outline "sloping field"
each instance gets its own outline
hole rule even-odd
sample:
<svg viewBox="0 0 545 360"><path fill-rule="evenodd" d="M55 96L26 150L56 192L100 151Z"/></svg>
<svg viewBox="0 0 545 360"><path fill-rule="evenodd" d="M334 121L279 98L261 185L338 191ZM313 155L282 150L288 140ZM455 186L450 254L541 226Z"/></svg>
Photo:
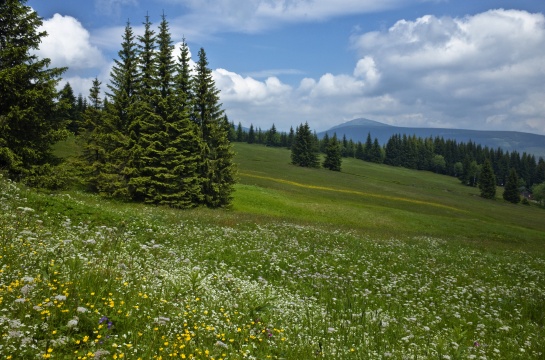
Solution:
<svg viewBox="0 0 545 360"><path fill-rule="evenodd" d="M543 209L480 199L476 190L461 186L453 178L345 160L341 174L319 169L303 169L289 165L289 151L236 143L240 180L231 210L180 210L108 201L79 191L53 194L30 191L0 177L0 335L0 359L14 359L292 359L541 359L545 354L545 270Z"/></svg>
<svg viewBox="0 0 545 360"><path fill-rule="evenodd" d="M501 197L503 189L498 187L497 199L493 201L482 199L477 188L462 186L457 179L425 172L368 163L354 159L343 159L342 173L319 169L306 169L290 165L290 151L237 143L240 182L233 207L236 212L262 215L289 221L298 220L326 226L346 228L381 237L396 236L436 236L452 240L469 240L476 244L518 248L522 246L526 250L545 251L545 211L532 206L515 205L505 202Z"/></svg>

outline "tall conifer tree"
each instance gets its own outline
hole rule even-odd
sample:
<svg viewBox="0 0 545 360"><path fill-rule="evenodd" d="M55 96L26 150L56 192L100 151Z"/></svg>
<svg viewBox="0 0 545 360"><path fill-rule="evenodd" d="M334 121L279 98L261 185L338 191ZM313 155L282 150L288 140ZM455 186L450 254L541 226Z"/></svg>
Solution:
<svg viewBox="0 0 545 360"><path fill-rule="evenodd" d="M329 139L325 153L325 158L323 163L323 167L330 170L335 171L340 171L342 162L340 143L337 139L337 137L335 133L332 138Z"/></svg>
<svg viewBox="0 0 545 360"><path fill-rule="evenodd" d="M223 111L219 102L219 91L216 87L212 75L212 71L208 67L208 62L205 51L202 47L198 54L196 69L192 84L194 99L193 119L199 128L203 144L203 160L201 168L202 186L202 192L205 204L210 207L227 206L231 201L235 176L235 168L233 162L234 154L228 138L228 121L223 115Z"/></svg>
<svg viewBox="0 0 545 360"><path fill-rule="evenodd" d="M292 164L304 167L319 167L318 154L318 147L315 143L308 122L297 127L291 151L291 156Z"/></svg>
<svg viewBox="0 0 545 360"><path fill-rule="evenodd" d="M199 130L196 123L190 119L193 111L193 99L191 59L189 48L184 37L180 49L180 53L176 67L177 73L175 79L176 111L176 119L171 128L170 138L179 158L178 164L173 170L177 176L176 181L178 182L181 194L179 207L186 207L195 206L203 202L202 185L200 170L202 163L203 145Z"/></svg>
<svg viewBox="0 0 545 360"><path fill-rule="evenodd" d="M157 203L176 207L185 208L197 205L202 200L201 185L198 170L201 163L201 143L197 131L196 125L190 121L190 102L189 53L184 39L178 64L175 63L172 56L173 48L169 31L168 23L163 15L158 34L158 50L157 54L158 76L158 94L157 109L164 127L163 142L165 146L161 156L162 172L156 177L155 184L157 188ZM174 74L177 67L178 75Z"/></svg>
<svg viewBox="0 0 545 360"><path fill-rule="evenodd" d="M116 126L118 130L124 133L128 133L128 129L134 118L135 111L134 106L139 82L137 45L133 31L129 21L127 22L122 40L121 49L118 53L119 59L114 60L114 65L110 74L110 84L106 85L110 92L107 93L110 97L117 117Z"/></svg>
<svg viewBox="0 0 545 360"><path fill-rule="evenodd" d="M492 166L489 160L486 159L482 167L481 173L479 179L479 186L481 197L488 199L494 199L496 194L496 184L495 177Z"/></svg>
<svg viewBox="0 0 545 360"><path fill-rule="evenodd" d="M122 39L121 49L118 53L119 59L116 59L110 75L110 82L107 86L111 100L111 105L105 104L103 113L104 129L108 129L108 133L103 136L109 140L109 145L111 149L108 153L108 159L98 180L97 186L103 195L125 198L130 198L126 174L126 168L129 161L129 129L135 121L135 107L138 84L138 61L137 46L131 24L127 22Z"/></svg>
<svg viewBox="0 0 545 360"><path fill-rule="evenodd" d="M74 94L73 89L68 81L59 93L59 101L58 105L59 107L60 117L67 122L67 129L73 133L76 133L78 125L77 120L77 107L76 98Z"/></svg>
<svg viewBox="0 0 545 360"><path fill-rule="evenodd" d="M161 117L156 114L157 100L157 68L155 52L156 48L156 38L155 33L151 28L151 23L147 15L144 24L144 34L138 37L139 70L138 95L135 105L136 113L134 121L129 126L129 160L125 172L128 178L128 187L132 198L138 201L153 202L157 201L157 193L154 184L154 178L160 170L160 153L162 149Z"/></svg>
<svg viewBox="0 0 545 360"><path fill-rule="evenodd" d="M504 190L503 196L504 200L517 204L521 201L518 186L519 179L515 169L511 168L510 171L509 176L505 185Z"/></svg>
<svg viewBox="0 0 545 360"><path fill-rule="evenodd" d="M50 60L46 58L40 59L35 53L43 37L47 36L46 32L37 31L43 22L36 12L26 5L24 0L5 0L0 2L0 168L6 169L10 177L27 177L28 181L38 185L36 176L53 174L48 170L52 160L51 145L66 136L65 123L58 118L56 86L65 68L49 68ZM35 177L32 181L29 176Z"/></svg>
<svg viewBox="0 0 545 360"><path fill-rule="evenodd" d="M89 188L93 191L102 192L101 181L106 165L110 160L111 152L115 150L115 144L111 142L111 137L114 132L113 126L108 122L103 109L103 101L100 95L101 89L101 83L96 77L89 92L89 105L83 114L83 121L80 138L83 140L83 158L86 165L84 171Z"/></svg>

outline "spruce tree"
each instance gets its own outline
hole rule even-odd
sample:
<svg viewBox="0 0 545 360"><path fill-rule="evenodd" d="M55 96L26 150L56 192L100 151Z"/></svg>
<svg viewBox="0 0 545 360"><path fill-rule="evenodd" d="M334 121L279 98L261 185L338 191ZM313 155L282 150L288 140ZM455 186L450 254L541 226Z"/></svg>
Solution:
<svg viewBox="0 0 545 360"><path fill-rule="evenodd" d="M494 199L496 194L496 184L495 177L490 160L486 159L482 167L481 173L479 179L479 185L480 193L481 197L488 199Z"/></svg>
<svg viewBox="0 0 545 360"><path fill-rule="evenodd" d="M110 73L110 83L106 87L110 90L107 94L111 98L115 112L117 129L124 133L128 133L128 129L130 125L134 120L135 111L134 106L139 82L138 75L138 59L137 46L132 28L129 21L127 22L122 40L121 49L118 53L119 59L114 60L114 65Z"/></svg>
<svg viewBox="0 0 545 360"><path fill-rule="evenodd" d="M157 196L153 178L161 172L159 154L163 149L163 143L165 136L162 125L162 118L156 114L157 90L157 69L155 52L156 46L156 38L155 33L151 28L151 23L147 15L144 24L144 34L138 37L138 52L139 58L138 69L139 73L138 94L135 105L135 117L129 126L128 162L124 172L128 180L128 190L132 199L152 203L157 200Z"/></svg>
<svg viewBox="0 0 545 360"><path fill-rule="evenodd" d="M186 42L185 38L183 38L180 48L180 53L177 64L177 74L175 78L175 85L177 97L177 103L179 107L179 110L186 112L190 115L192 115L193 109L193 98L194 100L192 84L192 71L190 62L191 60L189 48Z"/></svg>
<svg viewBox="0 0 545 360"><path fill-rule="evenodd" d="M109 90L108 94L111 98L111 105L105 105L103 115L104 123L110 125L103 128L109 129L109 133L104 135L109 141L110 152L97 182L97 189L102 195L124 198L130 198L126 174L126 169L129 158L129 129L135 121L135 105L137 97L138 79L138 61L137 46L131 25L127 22L122 39L121 49L118 53L119 59L116 59L110 74L110 83L106 86Z"/></svg>
<svg viewBox="0 0 545 360"><path fill-rule="evenodd" d="M266 146L275 147L279 145L280 140L279 135L275 126L273 122L271 129L267 132L266 139Z"/></svg>
<svg viewBox="0 0 545 360"><path fill-rule="evenodd" d="M295 138L295 132L292 126L290 126L290 130L287 139L287 148L290 149L291 149L292 146Z"/></svg>
<svg viewBox="0 0 545 360"><path fill-rule="evenodd" d="M177 63L172 63L172 47L166 18L163 16L158 36L158 73L159 93L158 110L166 129L165 149L161 156L164 172L161 177L162 183L159 190L159 203L179 208L186 208L193 207L201 203L203 199L199 169L202 162L202 144L196 124L190 120L192 99L189 50L184 38L181 48L181 53Z"/></svg>
<svg viewBox="0 0 545 360"><path fill-rule="evenodd" d="M228 138L228 122L224 115L219 102L219 91L216 87L212 75L212 71L208 67L208 62L205 51L201 48L198 54L198 59L192 85L194 98L193 107L193 118L199 129L203 145L202 163L201 168L202 191L204 204L210 207L219 207L229 205L232 199L233 186L235 182L235 169L233 161L234 154Z"/></svg>
<svg viewBox="0 0 545 360"><path fill-rule="evenodd" d="M340 144L335 133L332 138L329 139L325 153L325 158L322 164L324 168L334 171L341 171L342 158L341 153Z"/></svg>
<svg viewBox="0 0 545 360"><path fill-rule="evenodd" d="M255 132L253 124L251 124L249 129L247 141L250 145L251 144L255 143L256 139L255 138Z"/></svg>
<svg viewBox="0 0 545 360"><path fill-rule="evenodd" d="M330 140L329 134L326 132L323 137L320 143L320 151L324 153L326 152L328 145L328 144Z"/></svg>
<svg viewBox="0 0 545 360"><path fill-rule="evenodd" d="M515 204L521 202L518 186L519 179L515 169L511 168L506 184L505 184L503 196L504 200L508 201Z"/></svg>
<svg viewBox="0 0 545 360"><path fill-rule="evenodd" d="M364 160L365 156L364 148L362 143L360 142L362 141L358 141L356 148L355 155L356 158L362 160Z"/></svg>
<svg viewBox="0 0 545 360"><path fill-rule="evenodd" d="M379 164L383 162L382 155L382 150L377 138L375 138L371 149L371 161L375 163L379 163Z"/></svg>
<svg viewBox="0 0 545 360"><path fill-rule="evenodd" d="M111 130L104 121L103 106L103 101L100 95L101 89L101 83L96 77L89 92L89 105L83 114L83 121L81 130L80 140L83 144L82 156L85 164L84 170L85 180L90 191L99 191L99 182L107 160L108 152L106 147L108 143L104 137Z"/></svg>
<svg viewBox="0 0 545 360"><path fill-rule="evenodd" d="M318 154L318 149L317 144L314 143L313 136L308 123L304 123L297 127L295 134L295 136L291 150L291 156L292 164L304 167L319 167Z"/></svg>
<svg viewBox="0 0 545 360"><path fill-rule="evenodd" d="M544 182L545 182L545 160L542 158L540 158L536 166L536 168L534 178L534 184L540 184Z"/></svg>
<svg viewBox="0 0 545 360"><path fill-rule="evenodd" d="M49 68L50 59L40 59L35 53L46 33L37 31L43 22L36 12L26 5L24 0L5 0L0 2L0 169L5 169L11 178L26 177L25 182L40 186L42 176L49 177L53 175L51 164L54 160L51 150L52 145L67 135L65 123L59 119L56 99L58 95L56 87L65 68Z"/></svg>
<svg viewBox="0 0 545 360"><path fill-rule="evenodd" d="M77 131L78 124L77 121L77 107L76 98L74 94L73 89L68 81L59 93L59 101L58 105L60 118L66 121L66 126L69 131L75 134Z"/></svg>
<svg viewBox="0 0 545 360"><path fill-rule="evenodd" d="M156 114L146 120L152 122L156 133L146 135L150 142L147 149L149 157L147 171L151 177L149 197L145 201L163 205L179 206L180 196L177 179L179 175L173 171L180 160L176 149L171 142L178 140L174 137L179 136L179 131L172 131L172 124L177 121L178 115L175 110L174 81L174 73L175 65L172 54L173 48L168 23L163 13L156 40L158 50L154 52L156 69L154 76L157 89L150 98Z"/></svg>
<svg viewBox="0 0 545 360"><path fill-rule="evenodd" d="M370 132L368 132L366 140L364 147L364 160L370 162L374 161L373 160L373 154L372 149L373 145L371 136Z"/></svg>
<svg viewBox="0 0 545 360"><path fill-rule="evenodd" d="M237 127L236 134L236 141L239 142L243 142L244 140L244 133L241 122L239 122Z"/></svg>

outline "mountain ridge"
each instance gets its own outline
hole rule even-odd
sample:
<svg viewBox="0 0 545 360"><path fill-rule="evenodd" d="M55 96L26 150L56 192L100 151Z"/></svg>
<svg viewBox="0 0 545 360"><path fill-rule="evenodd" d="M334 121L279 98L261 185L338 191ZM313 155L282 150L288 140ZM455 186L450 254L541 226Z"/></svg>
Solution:
<svg viewBox="0 0 545 360"><path fill-rule="evenodd" d="M413 135L424 138L431 137L441 137L459 142L472 142L495 149L499 147L505 151L533 154L537 157L541 157L545 158L545 135L541 135L515 131L493 130L479 130L440 128L402 127L390 125L364 118L358 118L335 126L318 134L318 138L322 138L326 133L331 137L335 132L340 139L344 136L356 142L361 141L362 143L366 141L367 135L370 132L372 139L377 138L380 144L384 145L390 137L396 134L411 136Z"/></svg>

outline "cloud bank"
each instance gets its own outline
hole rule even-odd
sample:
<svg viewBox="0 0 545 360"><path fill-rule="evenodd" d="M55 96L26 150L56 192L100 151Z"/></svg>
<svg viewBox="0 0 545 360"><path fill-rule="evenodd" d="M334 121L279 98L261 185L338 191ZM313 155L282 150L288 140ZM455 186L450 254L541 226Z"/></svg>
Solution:
<svg viewBox="0 0 545 360"><path fill-rule="evenodd" d="M275 85L276 92L264 81L241 77L236 74L226 73L221 76L231 78L232 82L218 81L226 109L244 123L253 122L267 129L273 122L280 128L306 121L319 130L340 122L362 116L398 125L471 128L476 130L489 128L545 133L545 17L541 14L533 14L523 11L497 9L462 18L425 16L412 21L402 19L386 30L355 35L352 39L353 48L360 55L352 74L325 74L318 79L304 78L296 89L281 83ZM269 103L278 103L276 109L262 107L264 96Z"/></svg>
<svg viewBox="0 0 545 360"><path fill-rule="evenodd" d="M320 21L340 16L382 11L394 8L407 3L407 1L399 0L339 0L333 1L327 0L236 0L162 0L166 3L178 5L184 8L187 14L180 18L180 23L188 24L188 28L198 29L210 33L220 31L230 31L254 33L275 27L285 23ZM412 0L409 2L420 2L423 0Z"/></svg>
<svg viewBox="0 0 545 360"><path fill-rule="evenodd" d="M279 130L286 130L306 120L316 130L323 130L344 121L359 117L365 117L396 125L515 130L545 134L545 18L543 14L533 14L525 11L497 9L461 18L425 16L412 20L400 20L384 30L356 34L350 39L353 51L358 55L351 71L343 74L326 73L316 78L301 78L298 83L286 84L282 79L282 75L304 75L304 69L271 70L245 75L219 68L212 71L223 105L232 121L267 129L274 123ZM40 56L51 58L54 66L70 66L70 71L65 75L77 92L87 93L91 79L98 75L105 87L111 66L98 47L105 48L75 18L56 14L42 26L51 35L42 42ZM328 1L314 1L312 8L307 1L248 1L237 9L232 0L220 0L206 11L228 11L223 22L234 22L258 13L263 18L275 19L285 15L288 19L274 21L302 21L306 18L319 19L343 13L330 7ZM361 11L374 11L373 2L344 0L337 8L344 9L350 2ZM194 0L170 0L192 9L203 2ZM116 48L121 43L121 27L115 37ZM388 1L379 6L395 6L398 1ZM252 29L252 20L248 19L245 29Z"/></svg>

